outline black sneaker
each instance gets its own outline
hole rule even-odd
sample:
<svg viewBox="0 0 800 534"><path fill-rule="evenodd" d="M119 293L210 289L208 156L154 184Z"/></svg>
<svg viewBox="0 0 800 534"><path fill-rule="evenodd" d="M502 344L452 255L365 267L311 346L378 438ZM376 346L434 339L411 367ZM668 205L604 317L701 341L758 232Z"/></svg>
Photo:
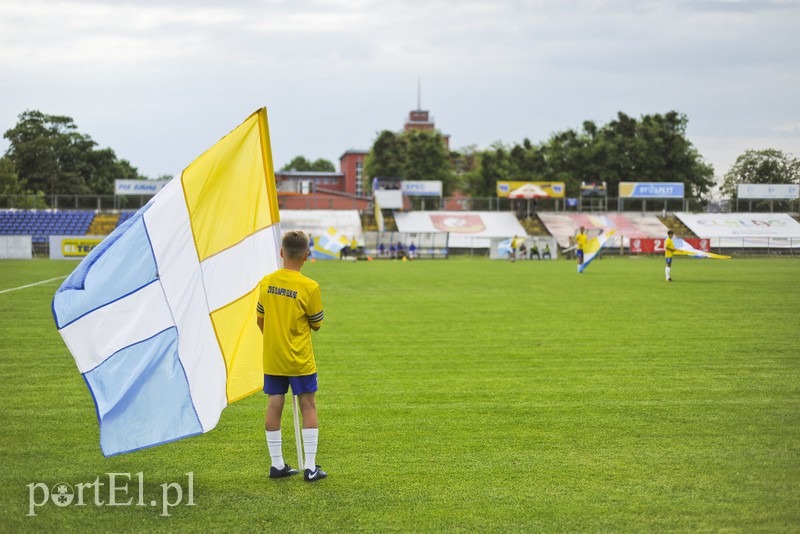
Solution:
<svg viewBox="0 0 800 534"><path fill-rule="evenodd" d="M307 482L313 482L327 477L327 473L321 469L319 465L316 465L314 470L308 469L304 469L304 480Z"/></svg>
<svg viewBox="0 0 800 534"><path fill-rule="evenodd" d="M291 468L290 464L285 464L282 469L278 469L273 466L270 467L269 478L281 478L297 474L299 473L299 470Z"/></svg>

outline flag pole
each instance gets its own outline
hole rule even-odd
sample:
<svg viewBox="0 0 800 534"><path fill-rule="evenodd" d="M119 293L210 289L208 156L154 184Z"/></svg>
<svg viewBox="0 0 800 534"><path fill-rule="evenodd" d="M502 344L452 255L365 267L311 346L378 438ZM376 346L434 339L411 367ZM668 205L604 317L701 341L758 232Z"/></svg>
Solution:
<svg viewBox="0 0 800 534"><path fill-rule="evenodd" d="M298 469L302 471L304 463L303 458L302 443L300 433L300 427L298 414L297 401L297 395L292 395L292 403L294 427L294 431L296 442L296 446L298 462Z"/></svg>

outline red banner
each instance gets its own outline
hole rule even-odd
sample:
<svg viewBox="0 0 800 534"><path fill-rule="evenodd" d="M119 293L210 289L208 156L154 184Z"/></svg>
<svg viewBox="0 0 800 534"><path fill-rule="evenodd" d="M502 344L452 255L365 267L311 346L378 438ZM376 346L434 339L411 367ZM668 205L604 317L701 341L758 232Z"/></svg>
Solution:
<svg viewBox="0 0 800 534"><path fill-rule="evenodd" d="M642 254L663 253L665 239L659 238L630 238L630 252L633 254ZM710 252L710 240L699 238L686 238L685 241L695 248L702 251Z"/></svg>

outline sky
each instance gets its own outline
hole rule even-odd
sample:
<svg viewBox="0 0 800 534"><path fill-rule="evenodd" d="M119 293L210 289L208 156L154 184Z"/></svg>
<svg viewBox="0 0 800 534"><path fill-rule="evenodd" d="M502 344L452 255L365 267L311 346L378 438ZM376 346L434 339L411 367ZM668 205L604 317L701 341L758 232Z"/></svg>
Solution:
<svg viewBox="0 0 800 534"><path fill-rule="evenodd" d="M621 111L633 117L676 110L688 116L687 136L720 179L746 149L777 148L800 158L800 0L273 0L185 1L173 0L1 0L0 5L0 132L13 127L25 109L72 117L79 130L151 178L178 173L255 110L266 105L276 170L297 156L327 159L339 167L339 158L347 149L369 149L381 130L400 131L410 110L418 108L418 85L422 109L429 110L438 130L450 136L451 148L487 148L493 143L545 142L554 132L579 128L586 119L605 125ZM5 153L9 143L2 139L0 152Z"/></svg>

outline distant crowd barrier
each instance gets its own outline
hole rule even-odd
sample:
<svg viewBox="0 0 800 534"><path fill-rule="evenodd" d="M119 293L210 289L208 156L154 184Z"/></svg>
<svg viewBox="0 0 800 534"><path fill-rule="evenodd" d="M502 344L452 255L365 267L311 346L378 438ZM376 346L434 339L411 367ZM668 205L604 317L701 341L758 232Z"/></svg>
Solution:
<svg viewBox="0 0 800 534"><path fill-rule="evenodd" d="M443 232L364 232L364 253L368 256L379 259L399 259L410 254L411 245L414 245L413 258L445 259L448 257L449 233Z"/></svg>

